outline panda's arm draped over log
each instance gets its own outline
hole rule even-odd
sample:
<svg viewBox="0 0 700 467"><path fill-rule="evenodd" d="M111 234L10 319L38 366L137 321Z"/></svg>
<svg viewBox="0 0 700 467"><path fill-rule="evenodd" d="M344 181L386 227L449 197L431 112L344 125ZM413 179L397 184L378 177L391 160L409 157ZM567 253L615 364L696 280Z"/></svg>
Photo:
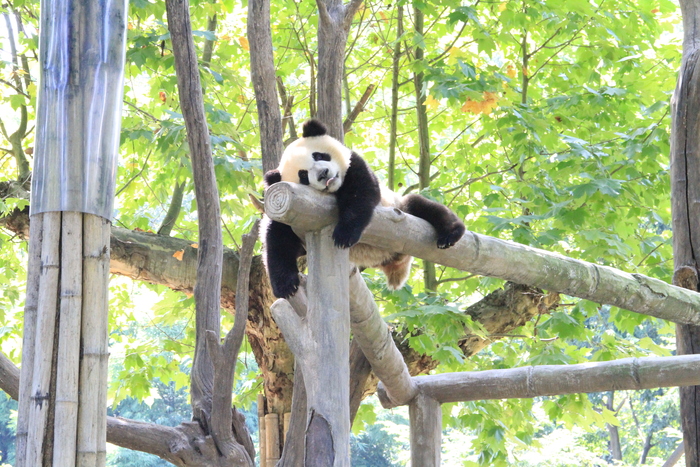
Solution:
<svg viewBox="0 0 700 467"><path fill-rule="evenodd" d="M323 192L334 194L337 200L339 216L333 235L335 246L342 248L350 248L350 261L361 267L379 267L386 273L388 288L395 290L403 286L409 275L412 258L403 254L383 250L358 242L364 230L370 222L375 208L379 204L395 207L428 221L437 231L437 248L448 248L458 241L465 232L464 223L445 206L415 194L401 197L386 189L381 189L375 175L359 155L328 135L325 126L316 120L308 120L303 126L303 137L290 144L283 153L278 169L265 173L266 187L281 181L301 183ZM296 259L305 253L302 243L289 226L268 219L265 235L264 257L274 295L280 298L287 298L295 294L299 285L299 280Z"/></svg>

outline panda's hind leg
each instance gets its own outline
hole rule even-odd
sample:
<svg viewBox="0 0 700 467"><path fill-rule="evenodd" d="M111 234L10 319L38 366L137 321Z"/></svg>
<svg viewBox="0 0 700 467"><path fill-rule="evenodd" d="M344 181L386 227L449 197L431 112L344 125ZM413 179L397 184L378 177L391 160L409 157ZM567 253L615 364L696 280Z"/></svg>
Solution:
<svg viewBox="0 0 700 467"><path fill-rule="evenodd" d="M437 248L444 249L453 246L464 234L466 229L463 223L450 209L443 205L416 194L411 194L402 198L399 208L405 212L428 221L433 226L437 233Z"/></svg>

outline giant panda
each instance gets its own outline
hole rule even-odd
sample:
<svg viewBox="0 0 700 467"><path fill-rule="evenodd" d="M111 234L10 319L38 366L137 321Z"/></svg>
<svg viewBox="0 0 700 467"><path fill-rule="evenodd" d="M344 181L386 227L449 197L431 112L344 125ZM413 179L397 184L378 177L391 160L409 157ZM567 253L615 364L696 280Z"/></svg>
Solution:
<svg viewBox="0 0 700 467"><path fill-rule="evenodd" d="M401 196L384 187L380 187L377 178L360 156L329 135L325 126L317 120L313 119L303 123L302 137L291 143L283 152L278 168L267 172L264 177L266 186L282 181L303 184L336 197L338 208L338 222L332 235L335 245L340 248L350 248L349 255L350 261L358 267L378 267L386 274L388 289L396 290L402 287L408 278L412 260L411 256L384 250L358 242L362 233L371 220L375 207L380 204L389 207L395 207L429 222L437 232L437 248L450 248L463 236L465 229L463 222L446 207L416 194ZM295 294L299 285L297 258L306 253L302 242L288 225L268 219L264 235L264 259L274 295L279 298L289 298Z"/></svg>

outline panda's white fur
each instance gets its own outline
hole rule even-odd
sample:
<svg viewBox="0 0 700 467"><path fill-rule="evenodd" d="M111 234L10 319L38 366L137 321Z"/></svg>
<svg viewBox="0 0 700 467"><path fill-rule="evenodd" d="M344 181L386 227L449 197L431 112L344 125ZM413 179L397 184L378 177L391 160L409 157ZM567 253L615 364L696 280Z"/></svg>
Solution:
<svg viewBox="0 0 700 467"><path fill-rule="evenodd" d="M333 193L340 186L351 163L352 151L330 135L322 135L301 138L294 141L284 151L278 167L282 181L300 183L299 170L309 172L309 185L319 191L326 191ZM392 290L397 290L402 287L408 279L413 258L409 256L392 252L362 243L357 243L350 248L349 253L350 261L357 266L363 268L381 268L387 277L387 287ZM340 172L340 181L337 187L331 190L326 190L314 183L316 172L330 164L337 166ZM401 208L401 197L388 188L380 185L381 193L380 206ZM316 152L330 154L330 162L314 160L312 154Z"/></svg>
<svg viewBox="0 0 700 467"><path fill-rule="evenodd" d="M290 144L283 153L278 168L265 173L265 182L269 186L279 181L305 184L319 191L335 195L338 203L339 219L333 234L335 245L341 248L350 248L349 255L351 262L360 267L378 267L386 274L388 288L395 290L403 287L410 273L412 257L404 254L388 251L358 242L377 205L396 208L426 220L436 229L438 248L448 248L461 238L465 230L464 223L445 206L415 194L400 196L387 188L379 185L375 175L360 156L327 134L326 128L316 120L308 120L303 127L303 137ZM273 291L277 297L286 298L295 294L299 284L296 260L305 251L301 241L288 226L271 220L265 228L265 260Z"/></svg>
<svg viewBox="0 0 700 467"><path fill-rule="evenodd" d="M280 161L278 169L282 177L282 181L299 183L299 178L298 174L299 170L312 170L313 166L315 162L312 156L313 152L321 152L331 155L331 161L335 163L341 171L344 176L350 166L350 162L352 151L334 138L328 135L321 135L312 137L300 138L289 144L284 151Z"/></svg>

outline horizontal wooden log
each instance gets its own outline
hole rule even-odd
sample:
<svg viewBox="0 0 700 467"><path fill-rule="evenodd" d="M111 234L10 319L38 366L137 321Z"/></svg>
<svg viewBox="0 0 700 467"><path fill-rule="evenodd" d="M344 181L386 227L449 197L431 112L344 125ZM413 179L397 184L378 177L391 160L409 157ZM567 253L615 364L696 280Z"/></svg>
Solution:
<svg viewBox="0 0 700 467"><path fill-rule="evenodd" d="M673 357L657 357L629 358L606 362L600 362L569 365L554 365L532 366L511 369L453 373L413 377L421 393L441 403L494 399L527 398L578 393L587 393L617 390L638 390L662 387L691 386L700 385L700 355L685 355ZM392 405L388 396L380 383L377 394L385 407Z"/></svg>
<svg viewBox="0 0 700 467"><path fill-rule="evenodd" d="M660 280L637 274L630 274L610 267L602 266L504 240L469 232L454 246L445 250L436 249L436 234L426 221L390 208L377 207L372 221L363 234L361 242L396 252L404 253L430 261L484 276L495 277L626 309L635 312L684 324L700 325L700 294L668 284ZM297 231L317 230L334 222L338 216L335 198L302 185L280 182L267 189L265 196L266 213L271 219L291 225Z"/></svg>

